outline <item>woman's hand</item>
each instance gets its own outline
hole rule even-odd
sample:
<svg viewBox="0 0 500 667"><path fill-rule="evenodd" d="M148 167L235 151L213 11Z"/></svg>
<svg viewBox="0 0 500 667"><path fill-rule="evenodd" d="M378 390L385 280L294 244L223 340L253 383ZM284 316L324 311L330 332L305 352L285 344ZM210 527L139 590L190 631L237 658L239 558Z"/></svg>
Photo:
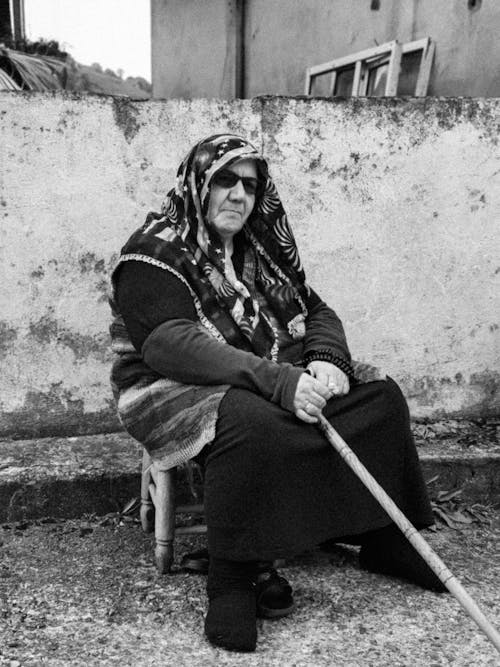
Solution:
<svg viewBox="0 0 500 667"><path fill-rule="evenodd" d="M293 405L295 415L304 422L311 423L316 423L321 412L327 401L332 395L331 391L324 384L307 373L302 373L297 384Z"/></svg>
<svg viewBox="0 0 500 667"><path fill-rule="evenodd" d="M315 378L331 391L331 396L336 395L340 396L349 393L349 380L347 375L335 365L329 362L316 360L309 363L307 368L313 377Z"/></svg>

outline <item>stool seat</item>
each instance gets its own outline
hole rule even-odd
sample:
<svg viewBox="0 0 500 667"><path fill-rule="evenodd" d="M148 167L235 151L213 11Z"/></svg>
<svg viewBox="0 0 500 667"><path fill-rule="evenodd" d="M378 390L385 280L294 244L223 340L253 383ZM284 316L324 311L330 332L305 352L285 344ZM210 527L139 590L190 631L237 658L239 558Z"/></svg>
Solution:
<svg viewBox="0 0 500 667"><path fill-rule="evenodd" d="M175 534L199 534L206 533L206 525L202 524L191 526L176 526L176 515L184 513L203 515L204 509L203 504L181 505L176 508L176 469L159 470L157 465L144 449L142 464L140 517L143 530L148 534L154 531L155 541L155 560L157 569L160 574L169 573L174 559L174 542Z"/></svg>

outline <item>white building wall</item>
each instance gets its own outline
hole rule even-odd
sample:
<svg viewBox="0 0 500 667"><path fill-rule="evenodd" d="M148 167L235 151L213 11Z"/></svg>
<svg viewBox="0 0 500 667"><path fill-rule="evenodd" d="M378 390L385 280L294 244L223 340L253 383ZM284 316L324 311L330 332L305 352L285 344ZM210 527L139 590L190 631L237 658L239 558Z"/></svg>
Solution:
<svg viewBox="0 0 500 667"><path fill-rule="evenodd" d="M476 0L472 10L467 0L379 0L379 10L373 10L371 0L249 0L238 0L152 0L152 32L153 90L155 97L208 97L229 99L236 96L253 97L259 95L303 95L306 67L397 39L402 43L430 36L437 45L428 95L488 97L500 96L500 72L497 64L500 59L500 3L495 0ZM243 95L233 86L236 74L231 68L231 63L236 66L237 46L234 17L243 4Z"/></svg>

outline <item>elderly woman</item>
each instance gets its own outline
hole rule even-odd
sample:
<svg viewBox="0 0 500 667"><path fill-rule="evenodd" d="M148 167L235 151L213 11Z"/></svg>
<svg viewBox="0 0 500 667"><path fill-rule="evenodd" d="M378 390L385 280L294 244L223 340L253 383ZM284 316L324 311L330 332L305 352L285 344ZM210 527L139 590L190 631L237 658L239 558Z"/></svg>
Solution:
<svg viewBox="0 0 500 667"><path fill-rule="evenodd" d="M223 134L209 137L196 144L179 167L176 188L170 191L159 214L151 214L125 245L113 276L116 316L111 330L117 358L111 375L123 425L165 469L195 458L205 467L204 497L210 559L207 586L209 604L205 624L206 637L214 644L235 650L256 649L256 563L290 556L328 540L361 545L360 566L368 570L405 578L428 589L443 590L443 586L314 425L322 412L415 525L420 528L432 524L432 516L410 431L407 406L397 384L352 361L340 319L307 284L288 220L264 160L250 143L236 136Z"/></svg>

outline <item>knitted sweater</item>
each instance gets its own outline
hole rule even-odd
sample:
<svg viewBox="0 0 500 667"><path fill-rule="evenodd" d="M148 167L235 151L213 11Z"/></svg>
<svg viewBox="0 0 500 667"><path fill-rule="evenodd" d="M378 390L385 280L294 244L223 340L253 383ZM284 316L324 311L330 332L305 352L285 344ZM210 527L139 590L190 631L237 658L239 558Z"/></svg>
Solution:
<svg viewBox="0 0 500 667"><path fill-rule="evenodd" d="M240 387L257 393L291 411L297 383L302 372L304 355L319 349L326 350L349 368L350 355L341 322L335 313L312 291L308 304L305 340L295 341L283 331L278 362L258 357L250 351L243 338L239 348L214 340L199 324L189 291L180 280L167 271L144 262L129 261L123 264L116 277L115 300L124 324L116 320L112 329L115 351L119 353L112 374L113 384L119 412L126 429L147 448L152 457L165 469L177 465L194 456L214 438L218 404L230 386ZM172 410L172 401L187 401L183 411ZM189 425L191 412L196 408L196 429ZM235 270L240 268L235 257Z"/></svg>

